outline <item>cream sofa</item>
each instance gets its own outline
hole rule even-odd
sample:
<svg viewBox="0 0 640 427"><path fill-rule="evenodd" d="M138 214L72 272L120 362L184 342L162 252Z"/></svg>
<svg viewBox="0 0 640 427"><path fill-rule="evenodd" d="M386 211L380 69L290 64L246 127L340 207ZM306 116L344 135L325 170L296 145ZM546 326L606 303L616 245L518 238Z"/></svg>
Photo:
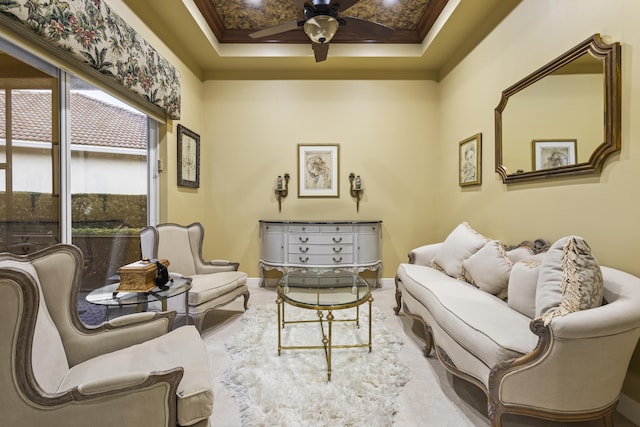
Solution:
<svg viewBox="0 0 640 427"><path fill-rule="evenodd" d="M487 396L489 417L493 426L501 426L501 416L507 412L558 421L572 421L603 418L606 425L612 426L616 407L629 362L640 335L640 279L622 271L598 265L585 242L574 236L559 240L549 250L544 241L508 248L477 233L464 222L455 229L445 241L416 248L409 253L409 262L399 265L396 278L397 315L400 310L423 323L426 337L425 356L433 353L448 371L480 387Z"/></svg>

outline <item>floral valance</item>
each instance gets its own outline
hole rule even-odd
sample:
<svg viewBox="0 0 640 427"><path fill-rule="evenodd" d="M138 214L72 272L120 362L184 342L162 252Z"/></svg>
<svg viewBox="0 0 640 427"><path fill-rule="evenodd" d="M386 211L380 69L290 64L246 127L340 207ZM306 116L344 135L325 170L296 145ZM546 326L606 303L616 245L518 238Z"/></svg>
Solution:
<svg viewBox="0 0 640 427"><path fill-rule="evenodd" d="M103 0L0 0L0 12L18 22L51 44L80 61L87 64L101 74L116 81L123 86L141 96L164 111L173 119L180 118L180 73L121 18L108 7Z"/></svg>

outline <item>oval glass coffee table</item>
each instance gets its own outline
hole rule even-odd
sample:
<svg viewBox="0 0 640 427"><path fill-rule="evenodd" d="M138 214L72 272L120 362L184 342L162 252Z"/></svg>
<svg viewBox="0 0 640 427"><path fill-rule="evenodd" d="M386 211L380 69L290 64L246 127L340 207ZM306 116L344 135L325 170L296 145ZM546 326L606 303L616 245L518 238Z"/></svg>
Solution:
<svg viewBox="0 0 640 427"><path fill-rule="evenodd" d="M327 380L331 381L331 353L333 348L345 348L368 347L370 353L372 349L372 321L371 310L373 299L369 284L357 274L349 271L333 270L307 270L289 272L282 277L277 285L278 325L278 356L282 350L325 349L327 365ZM369 313L368 320L368 343L333 345L332 328L334 322L354 322L356 327L360 327L360 318L359 307L367 301ZM315 322L319 323L322 335L322 345L314 346L282 346L281 331L287 324L306 323ZM285 304L301 308L317 311L317 319L305 320L287 321L285 315ZM332 311L355 308L355 317L347 319L335 319Z"/></svg>
<svg viewBox="0 0 640 427"><path fill-rule="evenodd" d="M167 311L167 299L186 293L185 298L185 306L186 322L188 323L189 316L188 293L192 285L191 279L182 277L174 277L168 284L169 286L165 289L155 288L148 292L116 292L120 282L103 286L90 292L85 298L91 304L106 306L107 310L107 320L109 320L109 309L113 307L120 307L130 305L138 305L138 311L145 311L149 303L160 301L162 306L163 311Z"/></svg>

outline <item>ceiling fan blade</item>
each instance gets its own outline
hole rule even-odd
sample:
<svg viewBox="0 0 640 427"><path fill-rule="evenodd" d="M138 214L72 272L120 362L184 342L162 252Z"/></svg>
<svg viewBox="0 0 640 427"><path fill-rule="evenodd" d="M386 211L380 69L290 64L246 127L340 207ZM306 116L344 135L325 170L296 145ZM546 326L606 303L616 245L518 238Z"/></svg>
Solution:
<svg viewBox="0 0 640 427"><path fill-rule="evenodd" d="M345 21L347 25L340 26L340 28L337 35L349 35L360 40L365 40L368 38L379 40L380 39L390 38L394 33L394 29L390 27L377 23L353 17L342 17Z"/></svg>
<svg viewBox="0 0 640 427"><path fill-rule="evenodd" d="M292 21L289 21L275 26L260 30L248 35L252 38L259 38L273 35L281 33L299 28L297 19Z"/></svg>
<svg viewBox="0 0 640 427"><path fill-rule="evenodd" d="M338 6L338 11L341 12L353 6L361 0L334 0L333 3L338 3L339 7Z"/></svg>
<svg viewBox="0 0 640 427"><path fill-rule="evenodd" d="M304 7L305 3L307 3L307 0L293 0L294 5L295 3L296 8L301 9Z"/></svg>
<svg viewBox="0 0 640 427"><path fill-rule="evenodd" d="M327 59L328 52L329 48L329 43L325 43L321 44L313 42L312 41L312 46L314 53L316 63L317 62L321 62Z"/></svg>

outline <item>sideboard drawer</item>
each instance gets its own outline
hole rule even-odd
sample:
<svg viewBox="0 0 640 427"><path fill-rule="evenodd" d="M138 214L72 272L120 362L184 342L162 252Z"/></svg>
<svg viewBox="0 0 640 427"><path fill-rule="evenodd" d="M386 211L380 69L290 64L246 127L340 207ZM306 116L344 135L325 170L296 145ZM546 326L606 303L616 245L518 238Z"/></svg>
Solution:
<svg viewBox="0 0 640 427"><path fill-rule="evenodd" d="M292 245L303 244L314 245L318 244L322 245L339 244L353 244L353 234L346 234L342 235L338 234L327 235L323 234L289 234L288 244Z"/></svg>
<svg viewBox="0 0 640 427"><path fill-rule="evenodd" d="M288 230L289 233L319 233L321 228L319 225L309 224L306 224L302 225L289 225Z"/></svg>
<svg viewBox="0 0 640 427"><path fill-rule="evenodd" d="M289 261L291 264L316 266L325 266L327 267L352 264L353 262L353 254L318 255L302 254L296 254L289 257Z"/></svg>
<svg viewBox="0 0 640 427"><path fill-rule="evenodd" d="M353 233L354 230L352 225L322 225L321 228L321 232L324 233Z"/></svg>
<svg viewBox="0 0 640 427"><path fill-rule="evenodd" d="M353 254L354 250L353 245L311 245L299 244L297 245L289 245L289 255L294 256L304 254L318 255L323 254L330 255L349 254Z"/></svg>

